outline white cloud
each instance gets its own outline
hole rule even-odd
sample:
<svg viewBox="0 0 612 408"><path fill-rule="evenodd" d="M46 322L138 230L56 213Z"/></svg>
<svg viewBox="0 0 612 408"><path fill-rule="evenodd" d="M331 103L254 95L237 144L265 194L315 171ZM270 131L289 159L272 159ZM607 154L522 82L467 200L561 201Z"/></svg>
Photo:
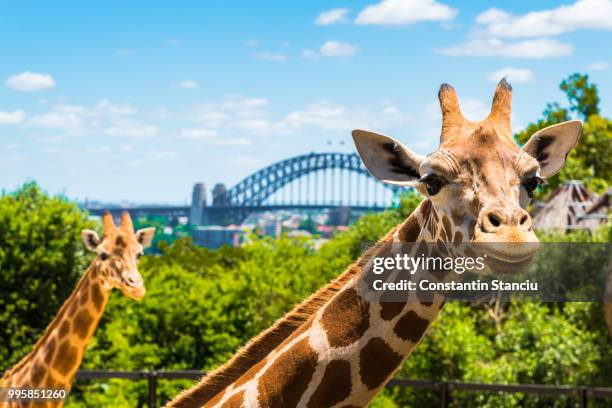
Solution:
<svg viewBox="0 0 612 408"><path fill-rule="evenodd" d="M185 128L187 129L182 129L178 131L178 137L185 139L200 140L208 140L212 139L216 137L218 133L215 129L199 128Z"/></svg>
<svg viewBox="0 0 612 408"><path fill-rule="evenodd" d="M260 116L264 109L269 103L267 99L263 98L252 98L237 96L239 97L231 97L225 98L223 102L220 105L221 109L235 114L239 117L255 117Z"/></svg>
<svg viewBox="0 0 612 408"><path fill-rule="evenodd" d="M400 114L399 109L394 106L388 106L383 109L382 113L386 115L396 115Z"/></svg>
<svg viewBox="0 0 612 408"><path fill-rule="evenodd" d="M500 23L506 21L512 17L510 14L502 10L495 8L491 8L483 12L476 17L476 22L480 24L486 25L491 24L491 25Z"/></svg>
<svg viewBox="0 0 612 408"><path fill-rule="evenodd" d="M178 87L182 89L186 89L191 90L196 89L199 87L199 83L195 81L191 80L184 80L178 83Z"/></svg>
<svg viewBox="0 0 612 408"><path fill-rule="evenodd" d="M333 41L327 41L321 46L320 50L320 54L326 57L349 57L354 55L359 51L359 47L355 45L350 44L331 40Z"/></svg>
<svg viewBox="0 0 612 408"><path fill-rule="evenodd" d="M349 8L337 8L329 10L320 13L317 17L315 21L316 25L324 26L348 21L346 17L347 13L349 12Z"/></svg>
<svg viewBox="0 0 612 408"><path fill-rule="evenodd" d="M220 138L217 129L199 128L187 128L179 130L177 136L180 138L190 140L200 140L212 142L217 145L226 146L248 146L252 144L252 140L245 138Z"/></svg>
<svg viewBox="0 0 612 408"><path fill-rule="evenodd" d="M256 47L260 44L259 43L256 39L247 39L244 43L245 46L250 47Z"/></svg>
<svg viewBox="0 0 612 408"><path fill-rule="evenodd" d="M30 71L26 71L19 74L11 76L5 81L6 86L16 91L29 92L40 91L55 88L55 80L51 75L31 72Z"/></svg>
<svg viewBox="0 0 612 408"><path fill-rule="evenodd" d="M70 133L75 133L82 129L83 125L82 120L78 113L68 111L59 109L54 109L56 110L32 116L28 123L30 126L47 128L60 129Z"/></svg>
<svg viewBox="0 0 612 408"><path fill-rule="evenodd" d="M368 6L360 12L355 21L356 24L361 25L375 24L378 25L408 25L422 21L448 21L453 19L456 15L458 11L445 4L432 0L384 0L379 3Z"/></svg>
<svg viewBox="0 0 612 408"><path fill-rule="evenodd" d="M122 136L134 138L145 138L157 135L159 129L155 126L151 125L144 125L137 122L124 120L120 120L112 124L104 129L104 133L108 135L117 136Z"/></svg>
<svg viewBox="0 0 612 408"><path fill-rule="evenodd" d="M587 70L592 71L601 71L606 70L609 68L609 64L606 62L596 62L592 63L587 66Z"/></svg>
<svg viewBox="0 0 612 408"><path fill-rule="evenodd" d="M287 57L283 54L279 54L266 52L261 52L263 53L259 53L255 54L255 58L259 60L267 61L280 62L286 61Z"/></svg>
<svg viewBox="0 0 612 408"><path fill-rule="evenodd" d="M505 67L489 74L488 79L492 82L497 82L505 77L511 83L527 83L533 81L533 72L529 69L518 68L510 67Z"/></svg>
<svg viewBox="0 0 612 408"><path fill-rule="evenodd" d="M302 52L302 56L307 59L316 60L322 57L342 57L346 58L355 55L359 50L359 46L334 40L329 40L324 43L320 48L318 52L310 49L306 49Z"/></svg>
<svg viewBox="0 0 612 408"><path fill-rule="evenodd" d="M348 118L346 107L326 101L322 101L307 106L303 109L294 111L289 113L283 121L289 128L297 128L306 125L314 125L327 130L349 129L350 125Z"/></svg>
<svg viewBox="0 0 612 408"><path fill-rule="evenodd" d="M6 125L17 124L21 123L25 120L26 116L25 112L22 110L16 110L12 111L0 111L0 125Z"/></svg>
<svg viewBox="0 0 612 408"><path fill-rule="evenodd" d="M519 58L538 59L567 56L572 54L573 48L571 45L550 39L538 39L526 40L515 42L505 42L497 38L482 39L476 38L455 46L443 49L437 49L436 51L443 54L451 56L475 56L490 57Z"/></svg>
<svg viewBox="0 0 612 408"><path fill-rule="evenodd" d="M328 101L321 101L307 105L301 109L295 110L286 115L276 126L283 131L293 131L308 127L317 127L326 131L349 131L355 128L372 128L383 129L399 125L409 119L408 117L401 115L398 109L392 105L388 105L379 112L366 109L356 109Z"/></svg>
<svg viewBox="0 0 612 408"><path fill-rule="evenodd" d="M177 132L176 137L184 139L201 140L217 145L236 146L248 146L256 141L249 136L256 135L264 138L273 135L288 135L298 133L308 128L330 131L349 131L356 127L387 129L413 120L411 116L401 112L391 101L382 101L382 106L366 108L350 107L328 101L319 101L295 108L277 116L271 113L268 99L239 96L232 96L216 101L209 101L201 103L184 113L176 113L166 112L162 118L194 123L192 127L186 126Z"/></svg>
<svg viewBox="0 0 612 408"><path fill-rule="evenodd" d="M114 103L107 99L104 99L97 104L95 108L89 110L89 115L98 116L104 114L111 115L124 116L129 116L134 115L138 112L136 108L129 104L125 103Z"/></svg>
<svg viewBox="0 0 612 408"><path fill-rule="evenodd" d="M256 119L260 119L266 115L265 109L268 104L267 100L263 98L250 98L239 96L232 96L216 102L206 102L198 105L186 116L189 120L200 123L209 128L215 128L232 124L237 125L240 121Z"/></svg>
<svg viewBox="0 0 612 408"><path fill-rule="evenodd" d="M98 130L103 126L123 121L127 118L136 114L139 111L131 105L126 103L115 103L107 99L104 99L95 105L91 106L85 106L69 104L61 104L53 106L50 110L30 117L26 124L31 127L49 128L62 130L70 134L81 134L92 133Z"/></svg>
<svg viewBox="0 0 612 408"><path fill-rule="evenodd" d="M266 134L275 133L279 130L279 126L273 123L268 119L264 117L260 118L254 118L240 119L235 121L233 125L236 129L243 130L250 132L264 135Z"/></svg>
<svg viewBox="0 0 612 408"><path fill-rule="evenodd" d="M523 15L517 16L501 10L493 8L481 13L477 18L477 23L484 26L486 33L498 37L538 37L553 36L582 29L593 30L612 30L612 0L579 0L572 4L564 5L552 9L530 12Z"/></svg>

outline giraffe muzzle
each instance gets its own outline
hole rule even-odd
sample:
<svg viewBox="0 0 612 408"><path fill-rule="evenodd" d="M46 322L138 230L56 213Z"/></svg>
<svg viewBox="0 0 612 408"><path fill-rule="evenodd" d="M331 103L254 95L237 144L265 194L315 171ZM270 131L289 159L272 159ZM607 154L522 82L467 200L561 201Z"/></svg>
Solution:
<svg viewBox="0 0 612 408"><path fill-rule="evenodd" d="M125 276L124 274L123 279L122 292L128 297L132 299L138 300L144 297L146 291L144 281L140 275L134 276Z"/></svg>
<svg viewBox="0 0 612 408"><path fill-rule="evenodd" d="M479 221L475 230L474 242L478 245L478 252L485 254L485 263L492 272L503 274L509 274L521 271L528 267L539 247L539 241L533 230L529 214L521 208L503 207L482 211Z"/></svg>
<svg viewBox="0 0 612 408"><path fill-rule="evenodd" d="M121 291L125 294L124 295L130 298L135 300L139 300L143 298L146 292L144 285L143 285L139 287L126 287Z"/></svg>

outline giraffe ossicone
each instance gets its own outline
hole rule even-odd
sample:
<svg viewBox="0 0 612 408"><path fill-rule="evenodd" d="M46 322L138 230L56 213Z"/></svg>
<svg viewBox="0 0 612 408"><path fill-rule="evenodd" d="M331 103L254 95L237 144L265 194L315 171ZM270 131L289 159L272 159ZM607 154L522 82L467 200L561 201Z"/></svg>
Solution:
<svg viewBox="0 0 612 408"><path fill-rule="evenodd" d="M353 136L359 154L372 175L387 183L415 187L426 197L412 214L392 230L341 275L275 323L272 327L253 339L227 363L203 378L199 383L170 402L166 407L365 407L401 366L420 341L444 304L444 297L437 292L432 298L409 302L385 302L364 299L361 294L371 259L384 251L385 244L408 242L421 243L477 243L487 250L493 266L510 268L533 255L536 239L526 207L536 186L561 169L569 152L578 140L582 125L580 121L569 121L540 130L521 148L514 141L510 123L512 87L503 79L495 90L490 114L483 121L473 122L463 117L455 90L449 85L442 85L438 94L442 113L442 125L439 149L426 156L418 155L395 139L373 132L355 129Z"/></svg>
<svg viewBox="0 0 612 408"><path fill-rule="evenodd" d="M83 358L88 344L93 336L113 288L121 290L128 298L141 299L145 293L144 281L137 268L138 259L145 248L151 244L154 234L155 228L144 228L135 232L130 215L126 212L122 213L120 226L116 228L111 214L107 212L103 217L103 235L101 239L96 232L91 230L83 230L81 234L85 247L97 254L71 294L30 353L6 372L0 380L0 388L15 387L37 389L61 389L68 391ZM31 406L26 402L15 401L10 403L0 403L0 407L12 407ZM63 406L63 401L48 401L49 406L58 407Z"/></svg>

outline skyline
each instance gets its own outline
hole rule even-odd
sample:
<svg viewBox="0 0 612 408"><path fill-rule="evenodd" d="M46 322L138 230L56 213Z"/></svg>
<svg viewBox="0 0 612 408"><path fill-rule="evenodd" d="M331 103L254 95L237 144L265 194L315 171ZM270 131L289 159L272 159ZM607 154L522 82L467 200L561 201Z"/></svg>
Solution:
<svg viewBox="0 0 612 408"><path fill-rule="evenodd" d="M423 155L437 146L440 122L436 95L440 83L447 82L456 87L465 116L475 120L486 117L496 82L505 74L514 87L513 125L515 132L541 116L547 102L567 103L557 84L573 72L587 73L600 90L602 116L612 115L608 97L612 89L610 75L611 51L599 46L612 40L612 1L541 2L536 6L527 2L459 2L424 0L357 1L353 2L313 2L293 4L257 4L245 1L231 8L221 2L173 5L110 2L6 3L0 25L4 63L0 69L0 188L11 191L27 180L36 180L43 189L81 200L146 203L182 203L189 200L194 182L205 182L208 191L219 181L230 187L258 169L285 158L314 151L354 151L349 130L361 127L391 135Z"/></svg>

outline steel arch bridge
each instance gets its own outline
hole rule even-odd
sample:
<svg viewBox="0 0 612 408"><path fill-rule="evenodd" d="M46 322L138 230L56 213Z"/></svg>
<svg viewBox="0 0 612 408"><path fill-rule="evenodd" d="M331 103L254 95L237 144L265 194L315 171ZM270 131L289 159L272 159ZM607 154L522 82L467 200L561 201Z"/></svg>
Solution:
<svg viewBox="0 0 612 408"><path fill-rule="evenodd" d="M346 181L343 174L361 176L380 189L388 191L393 197L402 187L385 184L371 176L356 153L329 153L312 153L298 156L283 160L261 169L245 178L228 190L213 192L213 205L204 209L204 223L217 224L241 223L251 212L286 209L321 209L339 207L347 207L359 211L379 211L388 208L388 204L379 202L361 203L353 198L356 192L359 197L359 183L349 177ZM306 187L299 190L297 200L293 199L289 202L273 203L270 199L286 186L311 175L315 176L314 184L308 177ZM326 190L326 186L334 195L334 187L346 193L346 198L331 202L323 197L317 200L317 196L321 196L321 189ZM319 180L318 174L322 175L322 184ZM369 194L365 183L365 194Z"/></svg>
<svg viewBox="0 0 612 408"><path fill-rule="evenodd" d="M192 202L191 206L155 206L113 207L108 210L117 218L122 211L129 211L133 217L157 215L173 218L189 217L191 223L197 225L217 225L238 224L244 221L249 214L259 211L269 211L289 209L308 210L317 210L346 207L358 212L365 211L381 211L389 207L391 200L380 200L380 192L387 192L387 197L394 197L403 188L382 183L369 174L357 154L328 152L301 155L280 161L259 170L245 178L229 189L214 187L212 203L207 206ZM85 208L93 215L102 215L105 209L88 207L86 203ZM279 192L286 192L290 189L293 196L288 199L278 199ZM298 192L297 197L293 194L293 185L307 181ZM332 200L327 197L326 193L330 193ZM334 195L341 197L334 201Z"/></svg>
<svg viewBox="0 0 612 408"><path fill-rule="evenodd" d="M302 155L283 160L255 172L238 183L228 191L226 201L230 206L239 207L248 207L259 206L274 193L292 182L308 174L320 171L338 169L356 173L374 179L363 165L358 155L354 153L349 154L343 153L311 153L306 155ZM387 188L395 192L399 187L386 184L382 184Z"/></svg>

